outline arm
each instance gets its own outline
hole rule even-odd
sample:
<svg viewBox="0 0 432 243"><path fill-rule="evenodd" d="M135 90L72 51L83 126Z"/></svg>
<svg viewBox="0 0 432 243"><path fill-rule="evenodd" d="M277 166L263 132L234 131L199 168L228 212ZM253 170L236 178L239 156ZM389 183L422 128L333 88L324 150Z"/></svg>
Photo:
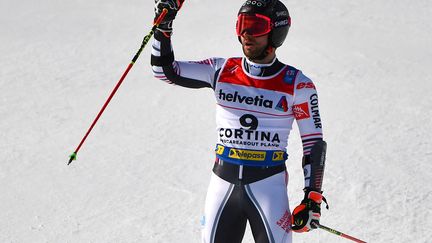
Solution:
<svg viewBox="0 0 432 243"><path fill-rule="evenodd" d="M304 189L305 195L300 205L295 208L293 212L293 230L297 232L306 232L318 227L314 224L319 224L319 220L321 215L320 206L322 201L326 199L322 195L322 184L325 164L326 148L326 142L323 140L322 127L318 104L318 97L316 89L312 81L300 72L295 84L295 95L293 107L293 111L298 125L303 145L303 157L302 164L304 173L305 185Z"/></svg>
<svg viewBox="0 0 432 243"><path fill-rule="evenodd" d="M325 160L326 144L323 140L322 125L318 104L318 97L316 89L312 81L301 73L299 73L296 83L293 109L303 143L303 161L302 165L304 170L305 182L305 188L321 192L322 182L323 177Z"/></svg>
<svg viewBox="0 0 432 243"><path fill-rule="evenodd" d="M198 62L175 61L174 54L171 43L172 23L178 10L179 10L183 1L167 0L161 0L156 3L156 17L162 8L166 8L169 10L165 21L161 23L155 32L154 36L155 38L152 47L151 63L154 76L159 79L175 85L191 88L196 88L213 87L213 83L218 71L226 60L219 58L212 58Z"/></svg>
<svg viewBox="0 0 432 243"><path fill-rule="evenodd" d="M155 35L155 39L152 46L152 52L151 61L154 77L166 82L189 88L196 88L213 87L213 84L218 71L226 60L219 58L212 58L197 62L175 61L170 38L164 35L162 31L156 30Z"/></svg>

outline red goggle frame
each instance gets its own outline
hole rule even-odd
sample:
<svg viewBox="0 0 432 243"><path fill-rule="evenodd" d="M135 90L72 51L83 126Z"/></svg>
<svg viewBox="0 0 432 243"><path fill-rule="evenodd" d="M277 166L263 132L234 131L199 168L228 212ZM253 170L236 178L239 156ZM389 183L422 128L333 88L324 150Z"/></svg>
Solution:
<svg viewBox="0 0 432 243"><path fill-rule="evenodd" d="M272 27L271 19L268 17L263 15L257 14L252 15L246 14L239 14L238 17L236 25L236 31L238 36L240 36L246 32L246 33L255 37L262 36L267 34L271 32L273 25Z"/></svg>

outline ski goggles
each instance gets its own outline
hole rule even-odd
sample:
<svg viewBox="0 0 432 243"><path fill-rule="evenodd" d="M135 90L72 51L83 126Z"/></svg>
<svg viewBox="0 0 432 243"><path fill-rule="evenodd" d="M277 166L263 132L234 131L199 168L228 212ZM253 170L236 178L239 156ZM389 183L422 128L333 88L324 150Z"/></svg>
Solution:
<svg viewBox="0 0 432 243"><path fill-rule="evenodd" d="M262 36L268 34L272 30L272 26L271 19L268 17L263 15L257 14L252 15L246 14L239 14L238 17L236 25L236 31L238 36L240 36L246 32L246 33L255 37Z"/></svg>

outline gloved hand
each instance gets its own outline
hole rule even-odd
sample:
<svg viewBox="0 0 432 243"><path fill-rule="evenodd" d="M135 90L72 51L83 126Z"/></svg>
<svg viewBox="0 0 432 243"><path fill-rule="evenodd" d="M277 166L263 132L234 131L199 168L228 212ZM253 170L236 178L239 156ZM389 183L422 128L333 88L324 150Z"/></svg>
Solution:
<svg viewBox="0 0 432 243"><path fill-rule="evenodd" d="M313 224L319 224L321 213L320 207L323 197L321 193L310 189L305 189L305 198L302 200L300 205L295 208L292 214L292 221L293 223L292 230L299 233L307 232L318 227Z"/></svg>
<svg viewBox="0 0 432 243"><path fill-rule="evenodd" d="M155 0L155 20L158 18L164 8L168 10L167 14L166 15L160 24L159 23L158 29L164 32L171 32L172 30L172 23L181 7L182 7L184 0Z"/></svg>

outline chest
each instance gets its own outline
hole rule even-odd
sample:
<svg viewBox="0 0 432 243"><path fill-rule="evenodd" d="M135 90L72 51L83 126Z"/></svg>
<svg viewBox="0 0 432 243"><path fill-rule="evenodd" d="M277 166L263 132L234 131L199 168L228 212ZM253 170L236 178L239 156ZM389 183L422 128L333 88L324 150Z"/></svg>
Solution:
<svg viewBox="0 0 432 243"><path fill-rule="evenodd" d="M266 113L273 115L288 115L292 113L292 106L294 97L294 85L287 82L286 77L287 68L282 70L274 76L262 78L260 77L253 77L245 73L240 66L228 67L223 69L216 84L215 90L215 94L218 105L229 108L250 111L254 111Z"/></svg>

